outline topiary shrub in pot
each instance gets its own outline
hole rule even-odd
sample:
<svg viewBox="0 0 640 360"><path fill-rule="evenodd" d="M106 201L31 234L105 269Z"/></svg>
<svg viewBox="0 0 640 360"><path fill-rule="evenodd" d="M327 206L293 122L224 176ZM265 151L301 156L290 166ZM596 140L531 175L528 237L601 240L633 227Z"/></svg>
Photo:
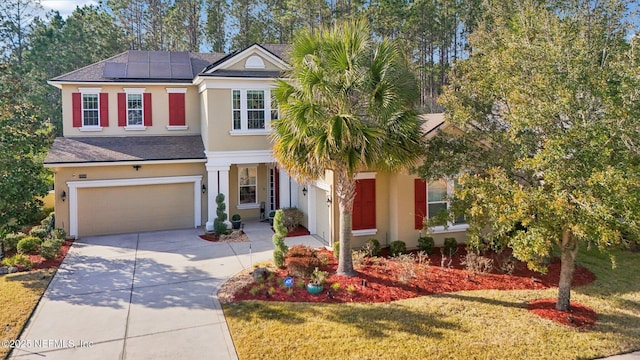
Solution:
<svg viewBox="0 0 640 360"><path fill-rule="evenodd" d="M406 253L406 243L402 241L398 240L397 240L390 243L390 252L391 256L396 256L401 255Z"/></svg>
<svg viewBox="0 0 640 360"><path fill-rule="evenodd" d="M418 246L417 246L419 250L423 251L429 255L431 255L435 244L433 237L431 237L425 236L427 237L420 236L418 239Z"/></svg>
<svg viewBox="0 0 640 360"><path fill-rule="evenodd" d="M214 221L214 230L217 234L221 235L226 234L227 228L226 219L227 221L227 215L225 211L226 207L224 200L225 199L224 194L220 193L216 196L215 200L217 204L216 214L216 218Z"/></svg>
<svg viewBox="0 0 640 360"><path fill-rule="evenodd" d="M231 218L232 227L235 231L236 230L240 229L241 225L241 216L238 214L234 214Z"/></svg>
<svg viewBox="0 0 640 360"><path fill-rule="evenodd" d="M274 220L274 224L273 224L275 232L272 238L272 241L274 245L274 249L273 254L274 265L280 268L284 267L285 263L285 256L288 251L288 247L285 243L285 238L287 234L287 230L284 224L284 215L282 211L278 210L275 214Z"/></svg>
<svg viewBox="0 0 640 360"><path fill-rule="evenodd" d="M310 282L306 285L308 293L316 295L322 292L324 283L326 282L326 278L329 272L319 270L316 266L310 277Z"/></svg>

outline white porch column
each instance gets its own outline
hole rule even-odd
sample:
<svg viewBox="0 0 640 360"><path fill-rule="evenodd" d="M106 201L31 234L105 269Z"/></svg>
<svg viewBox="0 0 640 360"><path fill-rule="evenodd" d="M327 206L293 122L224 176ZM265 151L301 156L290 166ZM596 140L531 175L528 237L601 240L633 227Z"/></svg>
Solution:
<svg viewBox="0 0 640 360"><path fill-rule="evenodd" d="M291 206L291 194L292 196L291 188L291 184L292 180L287 172L282 169L278 172L279 180L279 202L280 208L285 208Z"/></svg>
<svg viewBox="0 0 640 360"><path fill-rule="evenodd" d="M317 207L317 196L316 192L317 188L312 183L308 187L307 213L308 215L308 229L311 234L317 234L317 221L316 217L317 217L316 213Z"/></svg>
<svg viewBox="0 0 640 360"><path fill-rule="evenodd" d="M213 166L207 165L208 183L207 209L208 209L206 228L207 231L214 231L213 225L216 218L216 213L217 205L215 200L218 193L224 194L227 213L229 212L229 172L230 166Z"/></svg>

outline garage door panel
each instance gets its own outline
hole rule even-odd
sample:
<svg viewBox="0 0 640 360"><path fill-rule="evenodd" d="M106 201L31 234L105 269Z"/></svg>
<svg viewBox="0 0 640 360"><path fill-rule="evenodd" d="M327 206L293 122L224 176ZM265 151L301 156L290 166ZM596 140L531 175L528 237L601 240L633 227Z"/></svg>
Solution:
<svg viewBox="0 0 640 360"><path fill-rule="evenodd" d="M194 200L192 183L125 186L88 188L78 189L78 236L108 234L186 228L194 226Z"/></svg>

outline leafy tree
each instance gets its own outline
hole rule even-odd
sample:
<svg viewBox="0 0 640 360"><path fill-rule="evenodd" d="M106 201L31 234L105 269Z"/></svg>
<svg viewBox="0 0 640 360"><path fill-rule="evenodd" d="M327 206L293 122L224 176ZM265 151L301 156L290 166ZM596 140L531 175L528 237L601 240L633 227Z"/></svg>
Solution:
<svg viewBox="0 0 640 360"><path fill-rule="evenodd" d="M407 62L395 42L385 39L374 41L366 22L349 22L316 32L303 30L295 39L290 54L290 69L287 73L288 80L278 81L275 93L281 108L281 119L273 124L274 157L287 171L301 181L323 177L326 169L333 171L340 212L340 248L338 274L355 275L351 254L352 212L355 193L355 177L358 172L370 169L389 171L414 164L422 148L420 124L413 107L416 96L415 81L408 68Z"/></svg>
<svg viewBox="0 0 640 360"><path fill-rule="evenodd" d="M227 44L227 36L226 31L227 17L229 10L229 6L226 0L206 0L205 11L207 15L204 30L204 36L207 42L211 47L214 52L224 52Z"/></svg>
<svg viewBox="0 0 640 360"><path fill-rule="evenodd" d="M639 85L637 73L638 59L629 55L623 19L625 8L621 2L609 1L600 3L564 1L545 3L533 0L522 0L515 2L493 2L470 42L474 52L469 59L457 63L452 74L452 83L442 98L452 124L463 131L442 133L430 142L424 164L418 171L423 177L434 178L462 173L450 216L466 212L469 228L470 245L477 247L512 248L514 256L528 263L530 268L545 271L544 260L554 248L560 251L562 264L556 309L569 310L571 282L579 243L594 244L603 250L624 242L625 234L637 234L640 229L640 164L637 120L640 114L635 95Z"/></svg>
<svg viewBox="0 0 640 360"><path fill-rule="evenodd" d="M33 114L36 112L27 105L13 104L9 101L0 100L0 232L4 233L32 218L39 210L43 203L36 198L46 195L49 189L50 182L42 164L42 156L50 144L51 139L50 134L51 127Z"/></svg>
<svg viewBox="0 0 640 360"><path fill-rule="evenodd" d="M18 65L22 65L22 57L29 29L30 24L33 20L37 11L42 8L39 0L5 0L0 3L0 57L10 56Z"/></svg>

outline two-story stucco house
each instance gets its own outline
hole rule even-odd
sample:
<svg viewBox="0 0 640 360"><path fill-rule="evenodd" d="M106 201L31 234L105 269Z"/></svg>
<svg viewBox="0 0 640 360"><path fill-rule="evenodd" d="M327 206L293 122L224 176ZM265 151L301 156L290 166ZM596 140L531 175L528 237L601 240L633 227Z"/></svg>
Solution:
<svg viewBox="0 0 640 360"><path fill-rule="evenodd" d="M275 80L286 68L286 45L253 45L243 50L228 54L149 51L128 51L113 57L52 79L48 82L62 90L63 137L57 138L45 160L45 165L55 170L55 194L56 226L64 228L72 237L154 230L200 227L212 228L216 213L215 196L224 193L228 215L238 213L245 219L259 219L278 208L296 206L306 214L304 225L315 235L330 244L338 235L338 206L333 201L333 175L328 170L325 177L306 184L299 184L277 165L272 154L269 136L271 121L278 118L278 108L271 95ZM359 174L354 212L354 247L374 236L383 244L402 239L410 247L415 247L423 218L447 205L444 195L452 191L452 183L443 181L428 184L407 173L385 174L372 171ZM464 237L464 224L453 224L447 229L436 229L436 241L446 236ZM442 115L425 116L426 131L443 125Z"/></svg>

